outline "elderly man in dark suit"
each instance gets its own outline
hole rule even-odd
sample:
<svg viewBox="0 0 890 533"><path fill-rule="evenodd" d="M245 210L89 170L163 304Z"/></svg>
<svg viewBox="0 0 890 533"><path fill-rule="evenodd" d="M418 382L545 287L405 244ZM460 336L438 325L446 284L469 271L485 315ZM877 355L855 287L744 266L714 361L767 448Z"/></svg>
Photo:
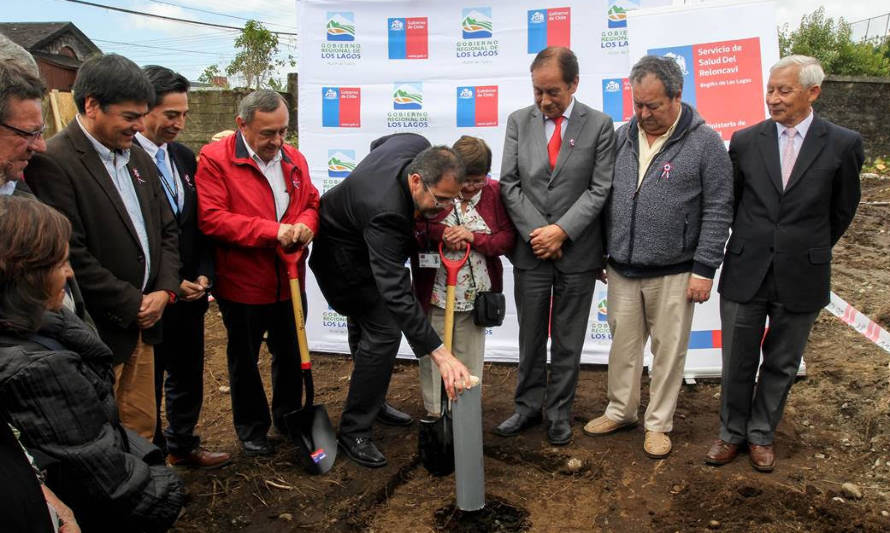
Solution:
<svg viewBox="0 0 890 533"><path fill-rule="evenodd" d="M350 336L354 343L354 369L340 425L339 445L352 460L366 467L383 467L387 460L370 438L371 425L382 408L403 331L416 356L429 355L441 373L448 395L452 397L466 387L469 377L468 369L442 344L413 293L409 271L405 264L414 250L415 216L435 217L457 196L465 176L463 166L454 152L446 146L431 147L427 139L415 134L396 134L373 141L370 152L348 177L321 198L319 234L315 241L310 266L327 301L335 310L347 316Z"/></svg>
<svg viewBox="0 0 890 533"><path fill-rule="evenodd" d="M115 396L123 424L149 440L154 437L156 418L153 345L161 341L162 333L159 322L167 304L175 300L179 285L178 232L175 219L161 189L157 168L150 157L133 142L136 133L144 129L144 116L154 100L154 90L144 73L131 61L119 55L112 54L89 59L81 66L73 87L78 114L75 120L48 142L46 154L37 154L26 169L25 177L37 197L65 214L71 222L70 260L82 290L87 310L95 321L100 337L114 352Z"/></svg>
<svg viewBox="0 0 890 533"><path fill-rule="evenodd" d="M568 48L548 47L538 53L530 67L535 104L512 113L508 120L500 180L502 199L520 237L509 257L514 266L514 289L519 321L519 365L514 414L494 429L500 436L512 436L542 420L542 409L549 421L548 440L557 446L571 442L571 409L578 377L579 362L597 273L602 271L604 252L602 238L601 214L611 186L615 139L612 121L608 116L577 101L574 96L579 80L578 60ZM547 334L552 340L549 380L547 374Z"/></svg>
<svg viewBox="0 0 890 533"><path fill-rule="evenodd" d="M734 169L735 216L719 285L723 343L723 360L720 437L707 452L706 462L717 466L731 462L746 442L752 467L761 472L773 471L775 461L773 446L775 430L781 419L787 395L798 370L809 333L820 309L829 302L831 251L853 219L860 197L859 172L864 160L861 135L814 116L811 104L819 97L824 74L816 58L796 55L785 57L771 67L766 90L766 102L771 118L733 135L729 151ZM767 317L770 327L763 337ZM764 360L760 364L761 341Z"/></svg>
<svg viewBox="0 0 890 533"><path fill-rule="evenodd" d="M155 90L155 104L145 117L145 130L135 135L140 145L157 165L165 196L176 219L180 234L179 248L181 264L178 302L168 306L162 318L163 341L155 347L155 393L157 397L158 411L155 444L168 452L169 464L209 468L219 467L229 462L230 454L210 451L199 446L200 438L194 434L203 402L204 316L208 308L208 291L213 281L213 265L209 241L197 228L197 195L194 179L197 163L193 150L175 140L183 130L188 112L188 79L162 66L151 65L143 68ZM161 399L164 394L168 427L162 431L160 412Z"/></svg>

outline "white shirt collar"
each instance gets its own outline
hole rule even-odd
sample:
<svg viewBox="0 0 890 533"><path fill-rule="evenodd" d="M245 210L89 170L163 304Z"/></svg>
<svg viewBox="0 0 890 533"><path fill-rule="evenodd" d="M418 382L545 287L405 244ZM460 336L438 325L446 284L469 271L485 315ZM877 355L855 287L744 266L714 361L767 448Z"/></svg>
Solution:
<svg viewBox="0 0 890 533"><path fill-rule="evenodd" d="M139 141L140 144L147 153L154 159L156 158L156 153L160 150L165 150L166 154L165 155L169 156L169 152L167 149L167 143L163 143L162 145L158 146L152 141L146 137L140 132L136 132L136 137Z"/></svg>
<svg viewBox="0 0 890 533"><path fill-rule="evenodd" d="M568 121L572 113L575 101L573 96L570 103L563 112L562 116ZM547 120L554 120L544 115L545 124Z"/></svg>
<svg viewBox="0 0 890 533"><path fill-rule="evenodd" d="M246 140L247 139L243 139L246 148L250 157L262 168L270 166L276 163L280 163L282 159L282 150L280 149L278 150L272 160L267 163L259 156L255 152Z"/></svg>
<svg viewBox="0 0 890 533"><path fill-rule="evenodd" d="M9 180L0 187L0 196L11 196L14 192L16 185L17 181L13 180Z"/></svg>
<svg viewBox="0 0 890 533"><path fill-rule="evenodd" d="M80 115L76 115L75 119L76 119L78 125L91 143L99 156L102 160L118 164L128 164L130 153L129 149L123 150L111 150L91 135L89 131L85 128L80 119ZM115 156L121 156L118 158Z"/></svg>
<svg viewBox="0 0 890 533"><path fill-rule="evenodd" d="M798 135L803 139L805 139L807 132L813 121L814 117L814 113L811 108L809 115L794 127ZM777 122L776 121L777 130L779 138L781 139L783 133L787 128L787 127Z"/></svg>

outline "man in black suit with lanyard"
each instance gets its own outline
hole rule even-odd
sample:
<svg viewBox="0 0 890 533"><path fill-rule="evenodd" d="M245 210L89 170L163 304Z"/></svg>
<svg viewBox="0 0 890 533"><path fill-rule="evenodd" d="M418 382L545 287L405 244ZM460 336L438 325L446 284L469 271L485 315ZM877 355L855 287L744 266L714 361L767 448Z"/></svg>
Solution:
<svg viewBox="0 0 890 533"><path fill-rule="evenodd" d="M813 115L812 104L819 96L824 73L818 61L810 56L791 55L771 66L765 99L771 118L733 134L729 150L734 172L734 219L719 284L723 347L720 437L706 454L706 463L719 466L733 460L742 446L747 442L750 462L757 471L771 472L776 464L772 441L799 366L809 334L820 309L829 302L832 247L837 243L853 219L860 197L859 173L864 160L862 136ZM770 327L763 337L767 318ZM761 343L764 360L760 364Z"/></svg>
<svg viewBox="0 0 890 533"><path fill-rule="evenodd" d="M178 224L180 232L179 244L181 262L179 299L167 307L162 319L163 342L155 348L155 383L158 411L158 420L155 444L168 451L169 464L209 468L218 467L230 462L229 454L208 451L199 446L200 438L194 435L203 400L204 316L208 308L208 291L213 281L213 267L209 241L197 228L197 197L194 182L196 159L192 149L174 141L184 127L188 110L189 80L167 68L153 65L143 69L156 91L155 104L144 118L145 130L135 136L140 144L156 163L163 191ZM166 411L168 426L162 433L160 410L162 394L166 394Z"/></svg>

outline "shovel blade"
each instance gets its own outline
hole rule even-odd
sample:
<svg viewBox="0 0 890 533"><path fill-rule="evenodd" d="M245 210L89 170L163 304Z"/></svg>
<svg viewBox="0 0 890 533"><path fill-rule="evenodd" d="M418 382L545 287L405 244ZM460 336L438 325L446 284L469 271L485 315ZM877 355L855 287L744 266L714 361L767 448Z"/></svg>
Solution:
<svg viewBox="0 0 890 533"><path fill-rule="evenodd" d="M337 442L336 435L325 408L321 405L310 405L285 415L285 420L290 438L298 448L298 455L304 468L308 473L316 475L327 473L332 467L335 461L337 453Z"/></svg>

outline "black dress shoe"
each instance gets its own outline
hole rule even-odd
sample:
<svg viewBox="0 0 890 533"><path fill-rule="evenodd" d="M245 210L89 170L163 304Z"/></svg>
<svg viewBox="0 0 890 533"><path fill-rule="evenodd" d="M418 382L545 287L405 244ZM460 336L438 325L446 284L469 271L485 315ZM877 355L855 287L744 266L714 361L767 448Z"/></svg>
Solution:
<svg viewBox="0 0 890 533"><path fill-rule="evenodd" d="M350 459L361 465L372 468L384 467L387 463L385 456L380 452L371 439L367 437L354 437L343 435L338 436L338 443L340 447Z"/></svg>
<svg viewBox="0 0 890 533"><path fill-rule="evenodd" d="M384 403L377 415L377 421L383 424L393 426L408 426L412 424L413 418L409 415L395 408L387 402Z"/></svg>
<svg viewBox="0 0 890 533"><path fill-rule="evenodd" d="M547 433L548 441L554 445L564 445L569 443L572 439L572 432L570 424L568 420L556 420L551 423Z"/></svg>
<svg viewBox="0 0 890 533"><path fill-rule="evenodd" d="M540 414L532 415L524 415L519 413L515 413L495 428L494 432L498 435L508 437L517 435L525 429L541 422L542 418Z"/></svg>
<svg viewBox="0 0 890 533"><path fill-rule="evenodd" d="M252 456L269 456L274 454L275 448L269 440L265 436L257 439L241 441L241 445L245 455Z"/></svg>

